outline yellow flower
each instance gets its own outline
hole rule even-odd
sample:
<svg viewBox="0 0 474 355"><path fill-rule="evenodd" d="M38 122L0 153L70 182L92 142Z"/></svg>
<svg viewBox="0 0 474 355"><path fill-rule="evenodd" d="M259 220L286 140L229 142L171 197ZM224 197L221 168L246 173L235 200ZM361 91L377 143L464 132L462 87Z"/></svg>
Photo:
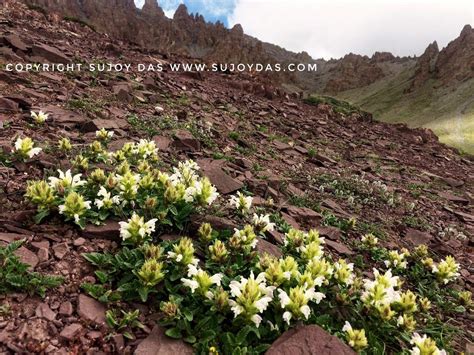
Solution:
<svg viewBox="0 0 474 355"><path fill-rule="evenodd" d="M211 260L220 263L224 262L227 258L228 257L228 253L227 249L225 245L222 241L218 240L216 240L213 245L210 245L209 248Z"/></svg>
<svg viewBox="0 0 474 355"><path fill-rule="evenodd" d="M202 223L198 230L198 235L200 240L206 244L212 240L213 238L213 231L212 227L210 223Z"/></svg>
<svg viewBox="0 0 474 355"><path fill-rule="evenodd" d="M44 112L40 110L38 113L36 113L33 111L31 111L31 117L33 118L34 122L38 124L42 124L47 120L49 115L44 113Z"/></svg>
<svg viewBox="0 0 474 355"><path fill-rule="evenodd" d="M447 355L446 351L441 349L441 350L437 347L435 341L425 335L421 336L419 333L414 333L411 339L410 343L415 346L410 350L410 354L415 355Z"/></svg>
<svg viewBox="0 0 474 355"><path fill-rule="evenodd" d="M459 271L460 266L455 260L452 256L448 256L437 265L432 265L432 272L437 276L438 280L446 284L451 281L455 279L460 275L458 271Z"/></svg>
<svg viewBox="0 0 474 355"><path fill-rule="evenodd" d="M350 285L352 284L354 280L353 267L354 265L352 263L348 264L344 259L339 259L339 261L334 264L334 279L335 279L339 282L346 285Z"/></svg>
<svg viewBox="0 0 474 355"><path fill-rule="evenodd" d="M23 138L17 138L13 150L20 158L25 159L31 158L36 155L40 153L43 149L36 147L34 147L34 143L31 138L27 137Z"/></svg>
<svg viewBox="0 0 474 355"><path fill-rule="evenodd" d="M55 199L54 192L52 188L44 181L29 181L27 187L25 196L34 204L38 205L39 209L48 209L53 206Z"/></svg>
<svg viewBox="0 0 474 355"><path fill-rule="evenodd" d="M412 291L408 290L408 291L400 293L400 299L397 303L397 305L403 312L408 313L413 313L417 311L416 296Z"/></svg>
<svg viewBox="0 0 474 355"><path fill-rule="evenodd" d="M161 262L159 262L155 259L149 259L144 262L141 268L138 272L138 276L145 286L152 287L156 285L163 280L164 276L163 270L164 264Z"/></svg>
<svg viewBox="0 0 474 355"><path fill-rule="evenodd" d="M58 143L58 149L63 152L69 152L71 149L72 151L72 145L69 139L65 137L64 137L60 139Z"/></svg>
<svg viewBox="0 0 474 355"><path fill-rule="evenodd" d="M413 316L405 314L401 315L400 315L397 320L397 325L402 328L409 332L413 331L414 330L416 326L416 322Z"/></svg>
<svg viewBox="0 0 474 355"><path fill-rule="evenodd" d="M367 347L368 343L367 339L365 335L365 330L363 329L357 330L359 329L353 329L351 325L348 321L346 321L342 329L346 334L346 339L348 343L351 347L357 351L359 351Z"/></svg>
<svg viewBox="0 0 474 355"><path fill-rule="evenodd" d="M431 307L431 303L429 299L425 297L426 298L422 298L419 303L420 303L420 307L425 311L429 310Z"/></svg>
<svg viewBox="0 0 474 355"><path fill-rule="evenodd" d="M179 243L173 246L173 251L168 251L168 258L178 263L187 267L190 264L197 265L198 259L194 257L194 252L195 250L192 241L187 237L185 237L180 239Z"/></svg>

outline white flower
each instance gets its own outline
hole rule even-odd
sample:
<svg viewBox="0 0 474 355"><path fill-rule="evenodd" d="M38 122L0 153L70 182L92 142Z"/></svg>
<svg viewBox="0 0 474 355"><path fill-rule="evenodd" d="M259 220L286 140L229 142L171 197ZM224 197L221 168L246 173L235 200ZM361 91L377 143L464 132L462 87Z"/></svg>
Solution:
<svg viewBox="0 0 474 355"><path fill-rule="evenodd" d="M233 279L229 286L231 295L236 298L228 301L235 316L243 315L256 324L257 328L261 321L261 317L256 315L266 310L273 297L273 291L275 287L266 285L265 280L265 274L261 273L255 278L252 271L249 278L241 277L239 281Z"/></svg>
<svg viewBox="0 0 474 355"><path fill-rule="evenodd" d="M441 350L437 347L435 342L430 338L425 335L421 336L415 332L412 336L410 344L415 345L410 351L410 354L415 355L425 354L440 355L447 355L446 351L442 349Z"/></svg>
<svg viewBox="0 0 474 355"><path fill-rule="evenodd" d="M253 198L251 196L247 196L243 195L240 191L236 193L238 194L237 195L231 196L229 202L230 205L235 207L239 212L243 213L247 213L250 209L252 205Z"/></svg>
<svg viewBox="0 0 474 355"><path fill-rule="evenodd" d="M308 305L304 305L300 307L300 311L304 316L307 320L311 311Z"/></svg>
<svg viewBox="0 0 474 355"><path fill-rule="evenodd" d="M30 137L22 138L19 137L15 142L15 147L14 151L19 153L24 156L31 158L36 155L40 153L42 149L38 147L34 147L34 144Z"/></svg>
<svg viewBox="0 0 474 355"><path fill-rule="evenodd" d="M103 199L95 199L95 204L99 209L104 208L109 208L113 205L115 204L116 205L120 204L120 196L117 195L112 197L110 192L109 192L104 188L106 187L101 186L97 195Z"/></svg>
<svg viewBox="0 0 474 355"><path fill-rule="evenodd" d="M171 182L175 185L179 183L185 184L186 188L193 186L195 183L195 181L199 179L199 177L196 172L199 170L199 166L195 162L191 160L186 161L178 163L178 167L173 167L173 174L169 178Z"/></svg>
<svg viewBox="0 0 474 355"><path fill-rule="evenodd" d="M31 111L31 116L36 123L43 123L47 120L49 115L44 113L44 112L40 110L38 113L36 113L33 111Z"/></svg>
<svg viewBox="0 0 474 355"><path fill-rule="evenodd" d="M255 324L257 328L258 328L262 320L262 317L256 314L252 316L251 319Z"/></svg>
<svg viewBox="0 0 474 355"><path fill-rule="evenodd" d="M139 143L134 147L134 153L142 157L142 158L146 158L150 156L155 155L157 154L158 150L154 141L150 141L145 139L140 139Z"/></svg>
<svg viewBox="0 0 474 355"><path fill-rule="evenodd" d="M257 231L264 232L269 231L273 231L274 229L275 223L270 222L270 217L267 213L267 215L260 215L254 214L252 220L252 222Z"/></svg>
<svg viewBox="0 0 474 355"><path fill-rule="evenodd" d="M195 280L182 278L181 280L185 286L189 287L191 289L191 293L195 293L193 292L199 287L199 283L196 281Z"/></svg>
<svg viewBox="0 0 474 355"><path fill-rule="evenodd" d="M289 289L289 296L286 291L278 288L279 297L281 308L288 310L283 314L283 318L289 325L289 320L295 317L301 319L301 318L308 319L311 311L310 307L308 306L308 302L315 301L318 305L324 297L325 298L324 294L319 292L315 292L314 288L306 289L306 287L298 286Z"/></svg>
<svg viewBox="0 0 474 355"><path fill-rule="evenodd" d="M114 133L113 131L108 131L104 128L101 128L101 129L95 132L97 138L105 139L109 139L113 137Z"/></svg>
<svg viewBox="0 0 474 355"><path fill-rule="evenodd" d="M134 242L139 242L148 237L155 231L155 225L158 219L152 219L146 222L145 222L143 217L139 217L135 212L130 219L126 222L119 222L120 228L120 234L123 240L131 239L133 243Z"/></svg>
<svg viewBox="0 0 474 355"><path fill-rule="evenodd" d="M352 330L352 328L351 324L347 321L345 321L345 323L342 329L343 332L348 332L346 331Z"/></svg>
<svg viewBox="0 0 474 355"><path fill-rule="evenodd" d="M50 187L56 189L60 187L65 188L74 188L86 184L86 181L82 180L81 179L82 174L77 174L73 176L70 169L64 172L59 169L58 168L59 178L53 177L48 177Z"/></svg>

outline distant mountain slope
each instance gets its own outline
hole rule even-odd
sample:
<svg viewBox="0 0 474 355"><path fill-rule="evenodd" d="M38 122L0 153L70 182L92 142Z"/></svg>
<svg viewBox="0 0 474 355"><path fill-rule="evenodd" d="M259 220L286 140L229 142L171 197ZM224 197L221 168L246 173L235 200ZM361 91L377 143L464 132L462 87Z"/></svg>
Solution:
<svg viewBox="0 0 474 355"><path fill-rule="evenodd" d="M352 102L373 113L377 119L389 122L405 122L412 126L422 126L433 129L439 136L442 141L459 148L467 152L474 153L474 30L467 24L458 38L449 43L445 48L440 51L436 42L430 44L422 56L417 59L416 65L408 65L400 71L381 78L366 86L354 87L348 90L333 91L327 90L339 98Z"/></svg>

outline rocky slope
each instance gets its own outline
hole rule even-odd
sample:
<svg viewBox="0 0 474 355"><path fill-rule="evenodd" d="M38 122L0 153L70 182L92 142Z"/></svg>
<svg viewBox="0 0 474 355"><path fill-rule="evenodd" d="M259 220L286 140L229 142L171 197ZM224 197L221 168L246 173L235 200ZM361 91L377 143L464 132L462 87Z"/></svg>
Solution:
<svg viewBox="0 0 474 355"><path fill-rule="evenodd" d="M116 131L110 146L120 147L124 141L148 137L155 141L160 150L160 158L165 165L187 157L195 159L223 196L243 187L254 195L256 205L264 206L272 199L274 212L290 225L303 228L316 227L327 240L327 248L333 256L355 256L358 241L363 233L375 233L384 247L397 248L427 244L435 256L455 255L461 266L462 279L457 287L474 288L473 250L474 224L474 170L472 161L439 142L431 131L371 121L371 115L359 112L342 114L334 107L327 105L310 106L282 94L276 89L244 74L152 72L142 73L133 70L129 72L60 73L56 72L0 73L0 243L4 244L21 238L27 241L18 254L34 271L64 276L64 285L48 292L45 298L18 293L1 296L0 350L7 353L137 353L191 353L189 346L165 336L161 327L156 326L156 312L145 304L133 304L132 308L139 308L144 328L136 332L136 340L127 340L120 334L112 334L105 324L105 306L85 294L80 286L84 282L96 282L97 275L81 255L87 251L116 251L120 242L116 222L97 227L89 226L83 231L55 217L40 225L33 224L34 209L23 197L27 180L44 177L45 172L69 164L51 145L66 136L78 147L85 147L95 139L95 129L106 128ZM118 60L135 64L145 62L162 63L166 69L169 61L186 61L190 58L159 54L95 32L87 26L28 9L17 1L9 0L0 11L0 61L4 64L13 60L21 62L114 62ZM305 353L352 353L347 346L316 326L304 326L284 333L270 348L269 353L280 354L295 346ZM14 139L18 134L29 135L44 148L42 154L26 163L12 162L8 159ZM465 350L474 330L470 310L440 318L465 332L453 341L454 350ZM259 241L259 252L281 253L282 233L276 230L268 239ZM229 217L230 211L223 207L218 214L203 217L217 228L232 228L235 224ZM51 119L39 129L29 122L30 109L48 112ZM352 216L358 220L352 230L345 227Z"/></svg>

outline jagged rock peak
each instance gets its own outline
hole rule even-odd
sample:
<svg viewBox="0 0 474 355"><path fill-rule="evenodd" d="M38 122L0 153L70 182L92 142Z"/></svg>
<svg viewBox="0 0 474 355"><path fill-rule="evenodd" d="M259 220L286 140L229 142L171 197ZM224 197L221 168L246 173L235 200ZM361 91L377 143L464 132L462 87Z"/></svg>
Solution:
<svg viewBox="0 0 474 355"><path fill-rule="evenodd" d="M395 59L394 55L392 53L388 52L375 52L372 56L371 60L378 62L390 61Z"/></svg>
<svg viewBox="0 0 474 355"><path fill-rule="evenodd" d="M157 0L145 0L145 2L142 9L142 12L146 14L156 15L157 14L165 16L163 11L159 6Z"/></svg>
<svg viewBox="0 0 474 355"><path fill-rule="evenodd" d="M429 45L425 51L425 53L439 53L439 47L436 40Z"/></svg>
<svg viewBox="0 0 474 355"><path fill-rule="evenodd" d="M238 35L243 35L244 33L243 28L240 24L236 24L232 27L231 32L232 33Z"/></svg>
<svg viewBox="0 0 474 355"><path fill-rule="evenodd" d="M134 0L116 0L116 5L120 7L133 9L137 9L136 8Z"/></svg>
<svg viewBox="0 0 474 355"><path fill-rule="evenodd" d="M186 19L190 18L190 16L187 8L186 5L182 4L180 4L177 9L173 17L174 20Z"/></svg>
<svg viewBox="0 0 474 355"><path fill-rule="evenodd" d="M460 36L463 36L471 33L473 30L471 26L472 25L466 24L462 30Z"/></svg>

